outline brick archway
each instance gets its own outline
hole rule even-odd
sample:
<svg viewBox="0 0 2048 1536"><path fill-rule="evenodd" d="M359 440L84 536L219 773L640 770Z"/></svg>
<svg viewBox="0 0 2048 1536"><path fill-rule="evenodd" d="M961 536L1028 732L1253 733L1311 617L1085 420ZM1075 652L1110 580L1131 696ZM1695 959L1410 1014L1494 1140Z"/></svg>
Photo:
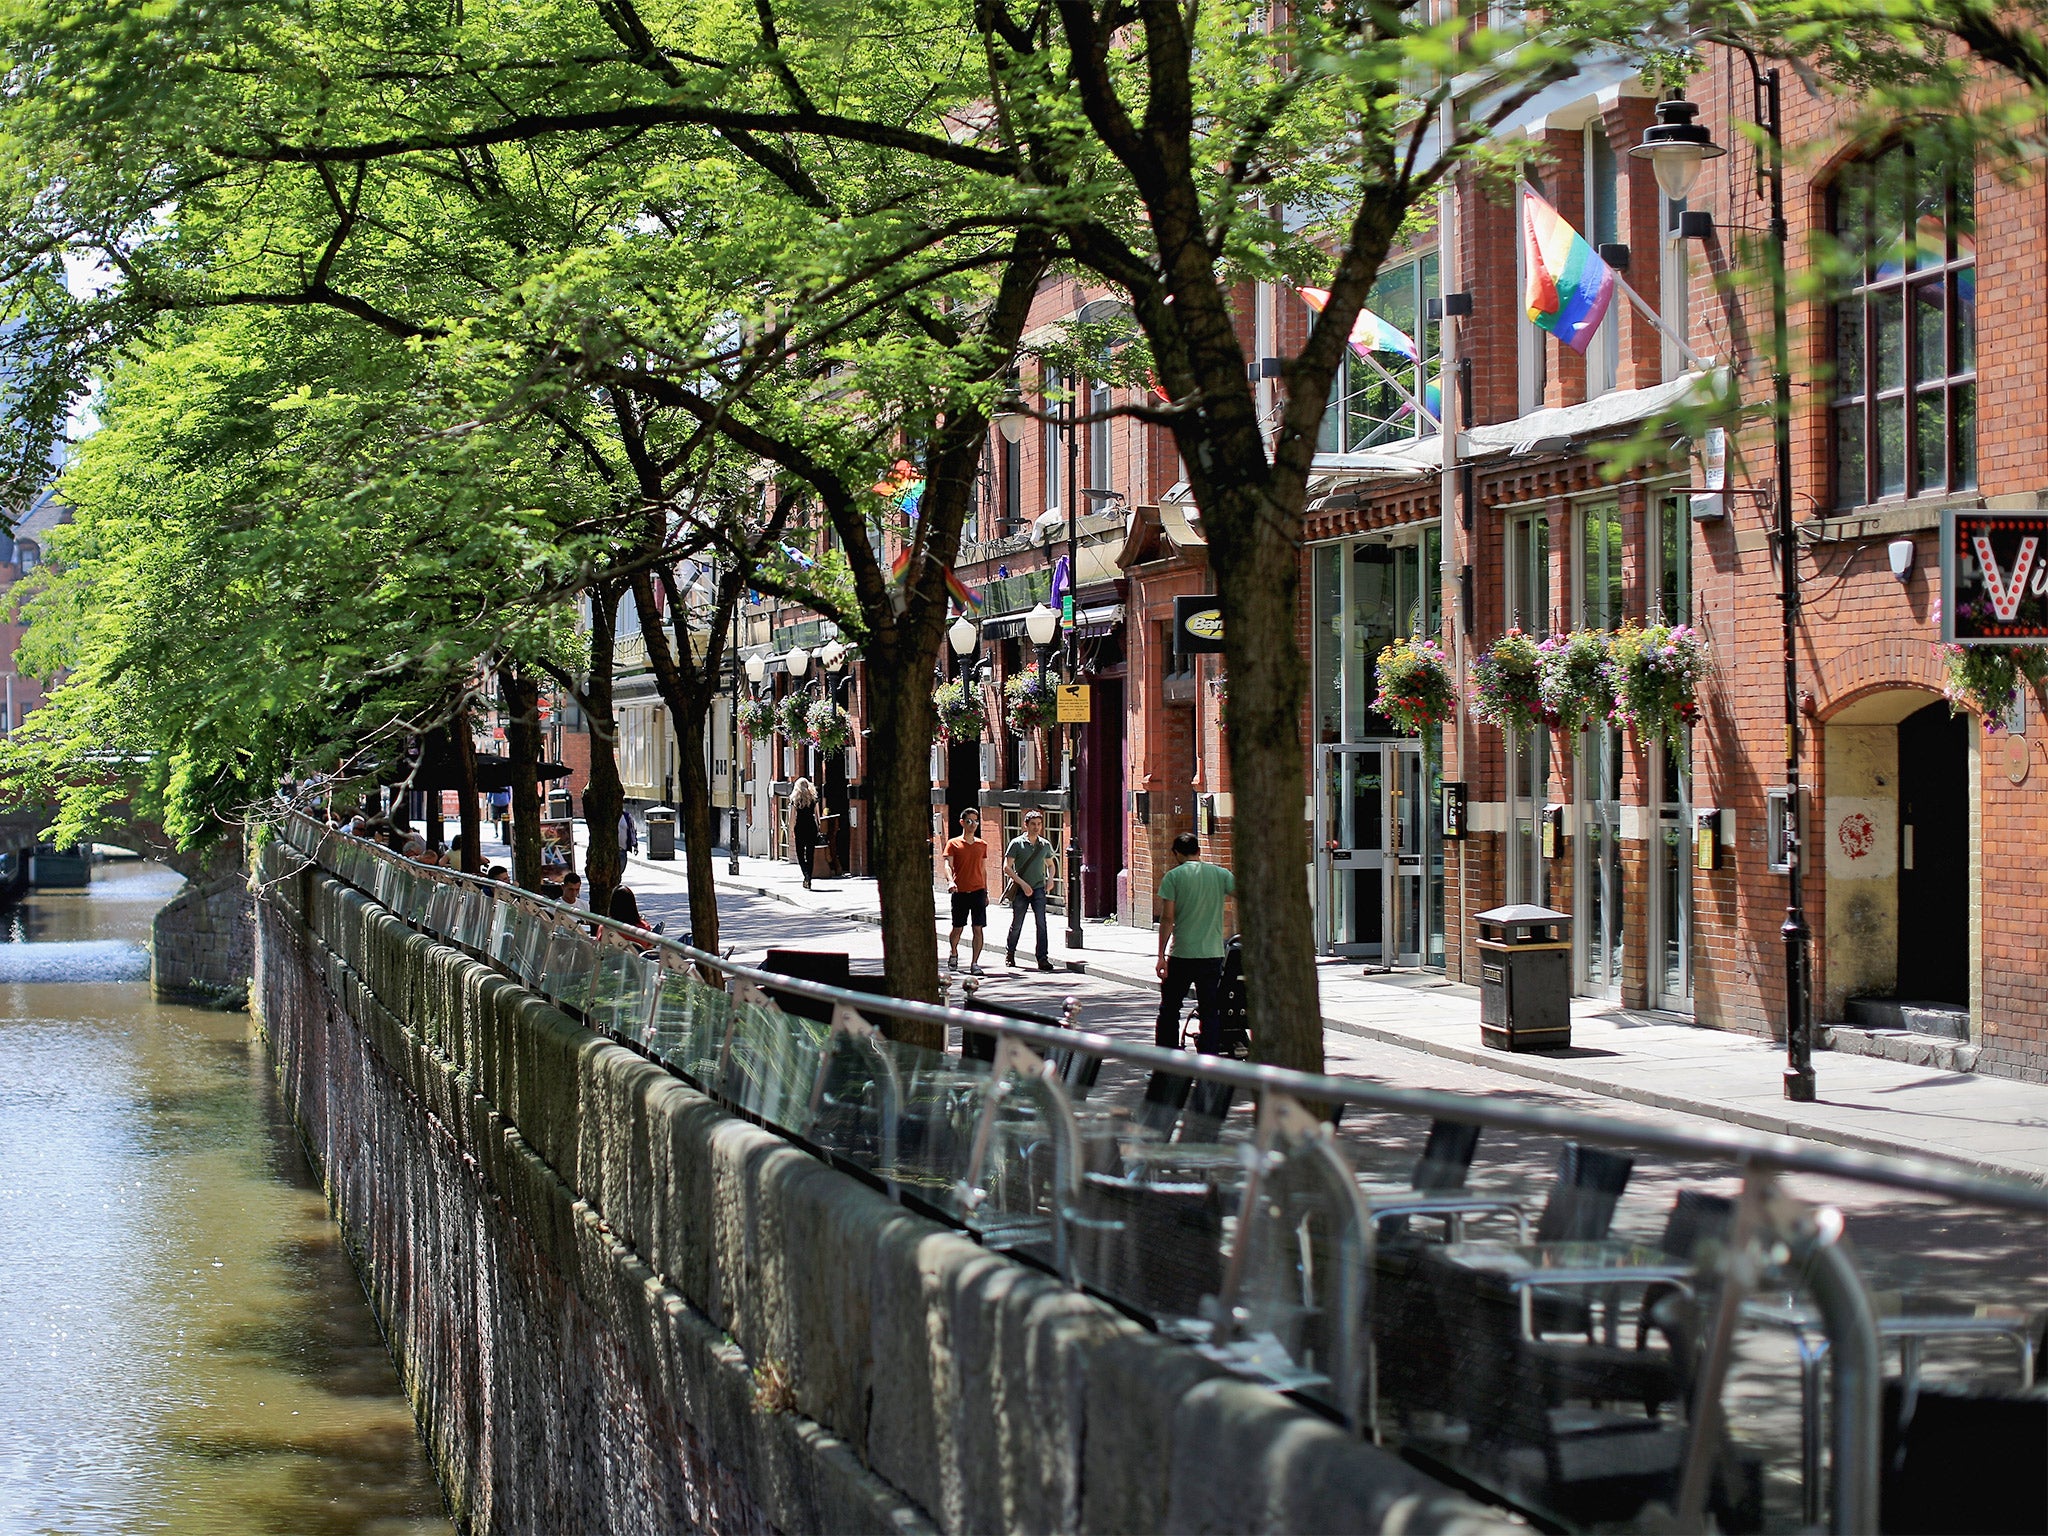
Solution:
<svg viewBox="0 0 2048 1536"><path fill-rule="evenodd" d="M1938 699L1946 693L1946 670L1937 647L1923 638L1891 637L1863 643L1825 657L1815 664L1813 679L1817 719L1824 721L1844 707L1870 694L1893 689L1923 690Z"/></svg>

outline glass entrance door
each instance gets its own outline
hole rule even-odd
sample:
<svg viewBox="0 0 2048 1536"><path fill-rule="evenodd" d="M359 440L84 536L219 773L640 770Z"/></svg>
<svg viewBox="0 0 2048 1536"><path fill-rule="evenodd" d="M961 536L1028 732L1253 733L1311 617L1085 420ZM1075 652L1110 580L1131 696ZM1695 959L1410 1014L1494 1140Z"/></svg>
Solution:
<svg viewBox="0 0 2048 1536"><path fill-rule="evenodd" d="M1326 954L1349 955L1403 967L1443 964L1441 846L1432 812L1437 791L1419 742L1392 742L1325 748L1318 761L1317 869L1319 948Z"/></svg>
<svg viewBox="0 0 2048 1536"><path fill-rule="evenodd" d="M1325 953L1384 961L1386 953L1387 822L1389 801L1388 749L1379 746L1325 748L1318 760L1317 839L1319 948Z"/></svg>

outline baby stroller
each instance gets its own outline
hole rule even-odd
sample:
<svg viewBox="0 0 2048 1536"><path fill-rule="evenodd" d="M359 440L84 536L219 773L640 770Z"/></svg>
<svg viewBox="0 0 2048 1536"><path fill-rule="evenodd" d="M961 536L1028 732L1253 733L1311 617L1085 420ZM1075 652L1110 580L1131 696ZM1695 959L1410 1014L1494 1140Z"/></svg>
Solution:
<svg viewBox="0 0 2048 1536"><path fill-rule="evenodd" d="M1234 935L1228 939L1218 991L1218 1054L1240 1060L1249 1059L1250 1036L1246 990L1243 971L1241 939ZM1199 1037L1199 1005L1191 1004L1183 1020L1180 1044L1185 1049L1194 1049Z"/></svg>

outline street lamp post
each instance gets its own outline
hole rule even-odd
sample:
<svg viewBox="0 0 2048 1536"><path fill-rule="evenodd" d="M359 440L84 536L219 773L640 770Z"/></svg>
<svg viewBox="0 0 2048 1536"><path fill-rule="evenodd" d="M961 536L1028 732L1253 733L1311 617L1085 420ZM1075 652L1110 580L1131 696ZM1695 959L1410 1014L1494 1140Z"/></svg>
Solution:
<svg viewBox="0 0 2048 1536"><path fill-rule="evenodd" d="M1062 410L1066 419L1067 454L1066 543L1067 585L1061 597L1061 615L1064 625L1063 682L1071 686L1077 682L1078 552L1078 434L1076 416L1079 395L1075 381L1069 381L1068 397ZM1067 881L1066 900L1066 947L1071 951L1083 949L1082 910L1082 858L1077 760L1080 725L1067 727L1064 771Z"/></svg>
<svg viewBox="0 0 2048 1536"><path fill-rule="evenodd" d="M1803 852L1799 835L1801 739L1796 645L1800 603L1797 536L1794 524L1791 442L1791 387L1786 260L1788 229L1784 206L1781 83L1778 69L1765 70L1748 48L1736 48L1748 62L1752 77L1754 110L1769 143L1765 174L1770 196L1767 254L1772 310L1773 431L1775 536L1780 564L1786 811L1787 910L1781 931L1785 954L1787 1067L1783 1075L1784 1097L1798 1103L1815 1099L1810 992L1810 932L1803 906ZM1656 121L1630 155L1651 161L1662 189L1674 202L1685 199L1705 162L1726 153L1697 122L1697 105L1673 99L1659 104Z"/></svg>
<svg viewBox="0 0 2048 1536"><path fill-rule="evenodd" d="M739 875L740 795L741 776L739 759L741 736L739 722L742 671L737 649L738 627L736 618L731 643L730 663L732 679L732 696L729 725L728 790L729 829L728 836L728 875Z"/></svg>
<svg viewBox="0 0 2048 1536"><path fill-rule="evenodd" d="M747 659L745 666L751 692L759 689L766 677L766 657L758 653ZM738 873L738 847L739 809L736 796L735 813L735 840L729 864L729 873Z"/></svg>

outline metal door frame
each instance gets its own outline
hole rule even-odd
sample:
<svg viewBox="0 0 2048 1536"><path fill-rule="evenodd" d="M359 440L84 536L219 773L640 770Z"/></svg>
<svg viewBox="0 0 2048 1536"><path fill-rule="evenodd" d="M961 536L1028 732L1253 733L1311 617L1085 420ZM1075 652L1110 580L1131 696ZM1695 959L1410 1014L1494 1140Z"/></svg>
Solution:
<svg viewBox="0 0 2048 1536"><path fill-rule="evenodd" d="M1372 959L1399 967L1421 967L1425 957L1421 950L1412 953L1396 949L1397 880L1414 879L1418 937L1425 950L1428 938L1428 839L1411 851L1401 846L1399 799L1403 794L1408 762L1422 763L1422 743L1411 739L1385 738L1376 740L1322 745L1317 750L1314 778L1315 882L1315 937L1318 954ZM1340 850L1350 857L1335 857L1327 845L1334 834L1329 818L1331 776L1337 754L1378 753L1382 768L1381 846L1371 850ZM1380 937L1378 943L1337 943L1332 935L1334 875L1340 870L1355 872L1378 869L1381 877ZM1430 808L1425 802L1416 814L1427 817Z"/></svg>

